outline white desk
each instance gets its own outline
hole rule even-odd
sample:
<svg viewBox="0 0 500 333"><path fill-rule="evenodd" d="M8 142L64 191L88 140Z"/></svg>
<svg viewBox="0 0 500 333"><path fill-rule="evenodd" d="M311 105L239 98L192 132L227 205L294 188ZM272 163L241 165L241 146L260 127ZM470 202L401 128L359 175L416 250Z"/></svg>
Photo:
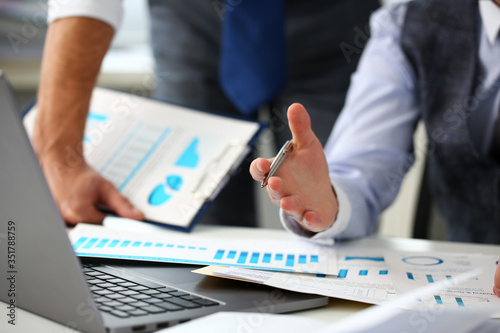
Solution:
<svg viewBox="0 0 500 333"><path fill-rule="evenodd" d="M345 246L354 247L359 246L408 251L441 251L454 252L477 253L496 255L500 255L500 246L442 242L411 239L373 237L344 243ZM236 236L239 238L243 237L269 239L282 239L292 237L283 230L209 226L200 225L196 227L193 232L200 236L231 238ZM0 332L76 332L65 327L59 324L25 311L18 309L17 316L17 324L15 328L7 324L7 321L3 315L0 321ZM369 305L356 302L336 299L331 299L329 305L323 308L294 313L294 315L302 316L330 322L334 322L346 317L355 312L359 311L368 307ZM5 309L5 303L0 302L0 308ZM47 306L50 306L50 300L47 300Z"/></svg>

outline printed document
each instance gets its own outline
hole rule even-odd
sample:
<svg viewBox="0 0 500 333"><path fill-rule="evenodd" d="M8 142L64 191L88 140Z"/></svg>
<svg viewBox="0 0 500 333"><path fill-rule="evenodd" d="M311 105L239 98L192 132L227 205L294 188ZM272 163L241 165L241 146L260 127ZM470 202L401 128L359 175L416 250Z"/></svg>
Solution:
<svg viewBox="0 0 500 333"><path fill-rule="evenodd" d="M69 234L76 255L83 257L90 257L167 262L203 265L220 265L289 272L305 272L317 274L337 274L338 270L335 250L332 246L320 245L295 239L285 240L235 239L213 238L199 238L192 234L188 235L182 234L168 236L168 233L140 233L115 230L96 225L78 224Z"/></svg>
<svg viewBox="0 0 500 333"><path fill-rule="evenodd" d="M102 88L95 88L93 94L85 130L84 143L84 155L88 163L108 180L139 209L145 213L146 220L163 223L188 231L210 201L215 197L233 169L239 164L246 155L262 127L258 122L250 121L203 112L175 105L160 102ZM28 132L31 134L36 115L36 104L27 115L24 122ZM76 165L81 162L78 153L67 147L67 161Z"/></svg>

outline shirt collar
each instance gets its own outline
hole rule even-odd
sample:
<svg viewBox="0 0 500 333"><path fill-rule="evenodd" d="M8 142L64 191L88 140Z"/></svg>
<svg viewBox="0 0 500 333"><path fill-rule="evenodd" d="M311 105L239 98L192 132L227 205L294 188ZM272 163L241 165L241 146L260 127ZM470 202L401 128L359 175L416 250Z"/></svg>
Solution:
<svg viewBox="0 0 500 333"><path fill-rule="evenodd" d="M485 31L489 41L492 44L494 44L500 30L500 7L491 0L479 0L479 8L480 14Z"/></svg>

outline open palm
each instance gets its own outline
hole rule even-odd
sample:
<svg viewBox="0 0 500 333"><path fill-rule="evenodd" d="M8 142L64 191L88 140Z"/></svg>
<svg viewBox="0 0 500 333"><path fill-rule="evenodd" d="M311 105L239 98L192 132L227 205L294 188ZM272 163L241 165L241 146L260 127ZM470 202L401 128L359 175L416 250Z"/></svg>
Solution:
<svg viewBox="0 0 500 333"><path fill-rule="evenodd" d="M337 200L330 181L327 162L321 144L311 129L310 119L304 107L299 104L292 104L288 110L288 121L293 137L292 141L293 147L286 160L282 165L276 175L270 178L267 187L267 192L272 201L283 209L285 213L296 220L304 229L314 232L322 231L330 227L333 223L337 214L338 208ZM251 163L250 172L254 180L261 181L269 171L271 159L258 158Z"/></svg>

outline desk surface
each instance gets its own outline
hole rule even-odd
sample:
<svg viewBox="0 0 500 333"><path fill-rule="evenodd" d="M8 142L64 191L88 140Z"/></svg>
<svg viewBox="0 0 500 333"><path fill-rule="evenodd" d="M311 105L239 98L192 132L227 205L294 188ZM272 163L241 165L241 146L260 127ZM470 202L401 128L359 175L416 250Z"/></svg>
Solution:
<svg viewBox="0 0 500 333"><path fill-rule="evenodd" d="M455 243L412 239L392 238L372 237L353 241L345 242L343 246L354 247L370 247L394 250L411 251L436 251L455 252L478 253L494 255L500 255L500 246L477 244ZM206 237L232 238L236 236L239 238L243 237L267 239L285 239L292 236L282 230L244 228L232 227L206 226L199 225L193 232L199 236ZM4 318L0 322L0 332L76 332L61 325L18 308L18 318L16 327L13 329ZM321 320L328 322L335 322L365 308L369 307L369 305L357 302L337 299L331 299L329 305L323 308L298 312L293 314L300 316ZM5 304L1 302L1 308L4 308Z"/></svg>

